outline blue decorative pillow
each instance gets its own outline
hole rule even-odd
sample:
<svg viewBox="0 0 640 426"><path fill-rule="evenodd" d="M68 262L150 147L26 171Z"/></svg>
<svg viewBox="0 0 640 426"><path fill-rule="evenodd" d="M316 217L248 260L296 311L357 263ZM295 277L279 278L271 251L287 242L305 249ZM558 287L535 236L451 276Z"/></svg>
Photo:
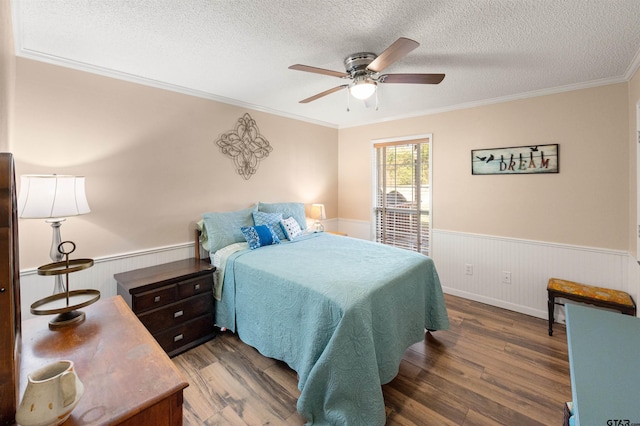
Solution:
<svg viewBox="0 0 640 426"><path fill-rule="evenodd" d="M282 213L284 219L285 219L293 216L302 230L306 229L306 217L304 204L295 202L273 203L258 202L258 211L271 213L278 212Z"/></svg>
<svg viewBox="0 0 640 426"><path fill-rule="evenodd" d="M257 210L255 206L250 208L228 212L219 212L205 213L203 216L203 229L206 230L210 253L213 254L218 250L231 244L244 241L244 237L240 229L243 226L254 226L252 212Z"/></svg>
<svg viewBox="0 0 640 426"><path fill-rule="evenodd" d="M300 234L303 233L297 221L293 217L289 217L291 218L283 219L280 223L286 237L290 240L292 240Z"/></svg>
<svg viewBox="0 0 640 426"><path fill-rule="evenodd" d="M258 225L260 226L242 227L241 231L249 245L251 250L264 246L275 244L280 244L280 240L271 227L267 225Z"/></svg>
<svg viewBox="0 0 640 426"><path fill-rule="evenodd" d="M276 234L281 241L286 238L280 225L280 221L284 218L281 212L273 213L269 213L265 212L255 211L253 214L254 223L256 226L261 225L267 225L271 227Z"/></svg>

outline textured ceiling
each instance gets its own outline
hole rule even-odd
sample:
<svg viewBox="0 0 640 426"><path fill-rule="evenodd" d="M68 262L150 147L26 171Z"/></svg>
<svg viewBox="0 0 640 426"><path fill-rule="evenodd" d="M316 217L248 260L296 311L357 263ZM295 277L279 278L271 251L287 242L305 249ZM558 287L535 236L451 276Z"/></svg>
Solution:
<svg viewBox="0 0 640 426"><path fill-rule="evenodd" d="M640 0L431 0L378 1L362 0L130 0L12 0L17 55L179 91L339 128L516 98L628 80L640 63ZM378 109L368 107L352 98L347 112L347 91L340 91L304 105L298 101L346 82L335 77L290 70L287 66L298 63L344 72L343 59L351 53L366 51L380 53L401 36L418 41L421 46L385 70L385 73L446 73L444 81L438 85L380 84Z"/></svg>

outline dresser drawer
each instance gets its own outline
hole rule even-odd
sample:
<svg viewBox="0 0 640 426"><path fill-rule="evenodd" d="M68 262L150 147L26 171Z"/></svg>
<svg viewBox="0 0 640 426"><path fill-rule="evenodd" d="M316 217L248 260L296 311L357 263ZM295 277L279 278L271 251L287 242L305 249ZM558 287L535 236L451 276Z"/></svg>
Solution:
<svg viewBox="0 0 640 426"><path fill-rule="evenodd" d="M138 315L139 319L151 333L159 332L179 325L190 320L207 313L213 312L213 297L211 293L207 292L169 305L161 308L148 311Z"/></svg>
<svg viewBox="0 0 640 426"><path fill-rule="evenodd" d="M190 297L199 294L205 293L212 294L213 280L212 275L206 275L208 276L199 277L180 282L178 284L178 299Z"/></svg>
<svg viewBox="0 0 640 426"><path fill-rule="evenodd" d="M139 313L150 309L159 307L174 302L176 299L176 285L174 284L169 285L145 292L143 292L133 295L132 299L132 308L134 312Z"/></svg>
<svg viewBox="0 0 640 426"><path fill-rule="evenodd" d="M213 314L207 314L167 330L153 335L160 345L171 357L182 349L187 349L192 346L195 346L195 342L202 340L207 340L214 336L213 318Z"/></svg>

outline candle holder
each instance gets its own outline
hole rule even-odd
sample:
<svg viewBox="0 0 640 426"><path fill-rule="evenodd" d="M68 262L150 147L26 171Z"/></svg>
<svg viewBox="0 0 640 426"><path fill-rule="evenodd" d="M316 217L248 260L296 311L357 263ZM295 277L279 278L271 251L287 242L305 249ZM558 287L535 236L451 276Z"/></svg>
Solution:
<svg viewBox="0 0 640 426"><path fill-rule="evenodd" d="M69 255L75 251L76 245L71 241L66 241L59 244L57 249L65 258L63 261L51 263L38 268L38 275L55 276L64 274L66 277L66 281L63 292L44 298L33 303L30 310L33 315L50 315L57 314L54 318L49 321L49 329L55 329L83 322L86 318L85 313L79 310L79 309L96 302L100 297L100 291L93 289L86 289L69 291L69 274L75 272L86 269L94 265L93 259L69 259ZM65 251L64 246L69 244L73 247L69 250Z"/></svg>

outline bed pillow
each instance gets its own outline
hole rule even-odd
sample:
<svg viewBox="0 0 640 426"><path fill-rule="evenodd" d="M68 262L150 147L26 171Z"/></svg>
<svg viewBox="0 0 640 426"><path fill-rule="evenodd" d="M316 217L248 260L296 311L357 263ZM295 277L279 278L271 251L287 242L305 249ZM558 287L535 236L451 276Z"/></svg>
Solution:
<svg viewBox="0 0 640 426"><path fill-rule="evenodd" d="M280 241L278 237L271 226L267 225L257 225L259 226L246 227L242 227L241 231L245 238L251 250L274 244L280 244Z"/></svg>
<svg viewBox="0 0 640 426"><path fill-rule="evenodd" d="M286 219L283 219L280 223L285 235L289 240L293 240L296 237L302 233L302 231L298 223L293 216Z"/></svg>
<svg viewBox="0 0 640 426"><path fill-rule="evenodd" d="M250 208L228 212L219 212L205 213L203 216L203 225L206 232L209 246L209 252L213 254L218 250L231 244L239 242L244 242L245 238L240 229L245 226L254 226L252 213L257 210L255 206Z"/></svg>
<svg viewBox="0 0 640 426"><path fill-rule="evenodd" d="M258 210L263 212L272 213L281 212L284 219L291 217L295 218L295 219L302 230L306 229L306 221L305 208L303 203L292 202L280 203L270 203L258 202Z"/></svg>
<svg viewBox="0 0 640 426"><path fill-rule="evenodd" d="M282 212L272 213L263 212L257 211L252 212L254 223L256 226L261 225L267 225L271 227L276 234L281 241L286 238L280 225L280 223L283 218Z"/></svg>

